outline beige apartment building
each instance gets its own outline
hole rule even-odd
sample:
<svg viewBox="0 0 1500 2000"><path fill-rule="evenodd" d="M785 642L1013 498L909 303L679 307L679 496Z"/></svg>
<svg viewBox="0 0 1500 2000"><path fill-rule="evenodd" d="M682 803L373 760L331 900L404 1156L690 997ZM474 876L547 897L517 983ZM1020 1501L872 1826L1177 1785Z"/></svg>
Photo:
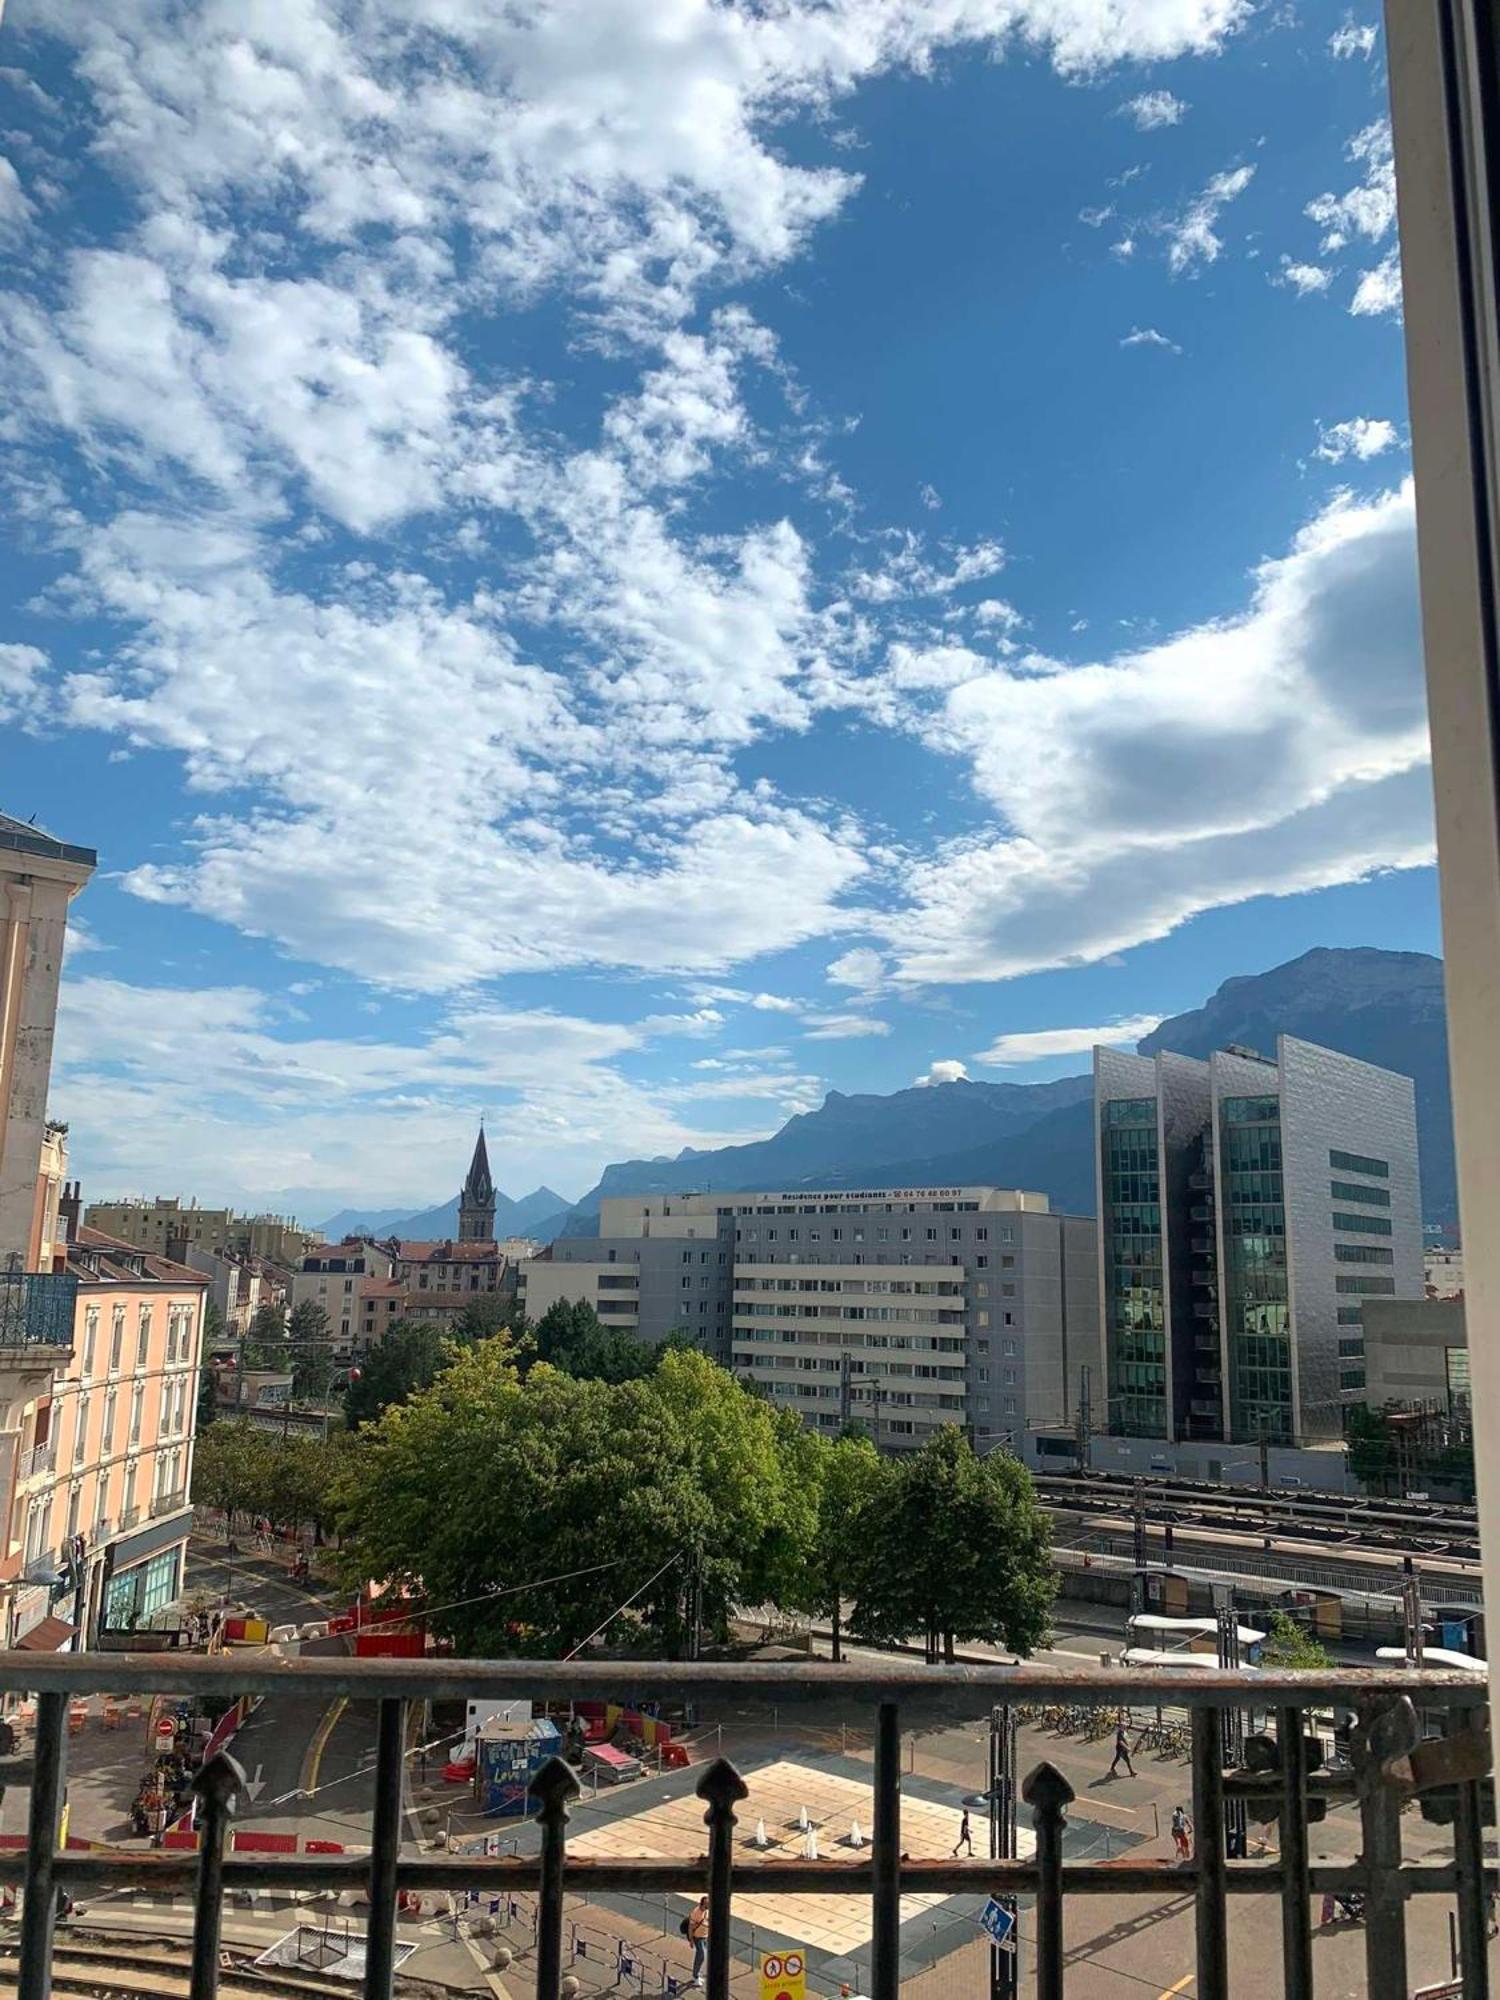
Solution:
<svg viewBox="0 0 1500 2000"><path fill-rule="evenodd" d="M178 1197L143 1197L90 1204L84 1219L89 1226L122 1242L182 1262L190 1249L259 1258L294 1269L316 1241L312 1233L300 1228L292 1218L269 1215L242 1216L228 1208L208 1209Z"/></svg>
<svg viewBox="0 0 1500 2000"><path fill-rule="evenodd" d="M369 1238L352 1238L335 1245L318 1245L305 1254L292 1278L290 1299L291 1309L308 1302L318 1305L326 1316L335 1359L347 1359L354 1351L359 1322L361 1288L369 1280L390 1280L395 1274L394 1250Z"/></svg>

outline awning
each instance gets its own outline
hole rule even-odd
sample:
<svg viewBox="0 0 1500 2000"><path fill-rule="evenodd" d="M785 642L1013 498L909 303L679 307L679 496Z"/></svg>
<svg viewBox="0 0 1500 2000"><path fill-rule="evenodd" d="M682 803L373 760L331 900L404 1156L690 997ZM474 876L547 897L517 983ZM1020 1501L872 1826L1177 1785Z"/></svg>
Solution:
<svg viewBox="0 0 1500 2000"><path fill-rule="evenodd" d="M56 1652L75 1636L79 1628L59 1617L49 1615L44 1617L16 1640L16 1649L42 1652Z"/></svg>

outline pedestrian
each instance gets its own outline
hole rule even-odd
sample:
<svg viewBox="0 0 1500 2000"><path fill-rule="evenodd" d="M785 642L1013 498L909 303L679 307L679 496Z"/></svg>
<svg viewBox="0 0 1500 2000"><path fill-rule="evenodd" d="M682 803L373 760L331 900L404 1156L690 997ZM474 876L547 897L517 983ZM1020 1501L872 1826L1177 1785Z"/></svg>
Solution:
<svg viewBox="0 0 1500 2000"><path fill-rule="evenodd" d="M1113 1757L1107 1775L1112 1776L1116 1775L1118 1765L1123 1761L1127 1772L1132 1778L1136 1775L1134 1771L1127 1739L1126 1728L1123 1720L1118 1720L1116 1726Z"/></svg>
<svg viewBox="0 0 1500 2000"><path fill-rule="evenodd" d="M1177 1860L1183 1864L1191 1860L1191 1822L1183 1806L1180 1802L1174 1808L1171 1819L1171 1832Z"/></svg>
<svg viewBox="0 0 1500 2000"><path fill-rule="evenodd" d="M702 1985L702 1973L705 1960L710 1919L709 1914L709 1897L704 1893L686 1921L686 1934L693 1947L692 1973L689 1984L695 1987Z"/></svg>
<svg viewBox="0 0 1500 2000"><path fill-rule="evenodd" d="M958 1839L952 1852L955 1859L961 1848L966 1848L971 1858L973 1854L973 1844L969 1809L965 1807L962 1813Z"/></svg>

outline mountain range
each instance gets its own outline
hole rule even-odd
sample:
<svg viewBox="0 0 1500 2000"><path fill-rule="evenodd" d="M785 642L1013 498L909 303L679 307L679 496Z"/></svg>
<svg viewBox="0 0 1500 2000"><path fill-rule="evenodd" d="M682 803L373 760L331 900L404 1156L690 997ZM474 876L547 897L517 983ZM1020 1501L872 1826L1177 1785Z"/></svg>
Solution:
<svg viewBox="0 0 1500 2000"><path fill-rule="evenodd" d="M314 1227L326 1241L335 1242L356 1232L384 1238L393 1235L410 1240L446 1240L457 1236L459 1199L456 1195L448 1201L415 1214L397 1209L345 1209ZM532 1236L547 1242L560 1233L570 1209L569 1200L544 1185L516 1200L496 1190L496 1236Z"/></svg>
<svg viewBox="0 0 1500 2000"><path fill-rule="evenodd" d="M1091 1074L1084 1073L1030 1085L966 1080L909 1088L885 1095L830 1092L818 1110L793 1117L768 1140L705 1151L688 1150L674 1158L612 1163L555 1234L583 1235L595 1232L600 1198L625 1193L995 1184L1040 1190L1062 1211L1091 1214L1095 1203ZM1456 1221L1456 1190L1441 961L1431 955L1366 948L1319 948L1260 974L1232 977L1200 1008L1164 1021L1137 1045L1142 1053L1169 1050L1200 1057L1232 1043L1273 1054L1278 1033L1289 1033L1410 1076L1415 1080L1425 1220L1448 1225Z"/></svg>

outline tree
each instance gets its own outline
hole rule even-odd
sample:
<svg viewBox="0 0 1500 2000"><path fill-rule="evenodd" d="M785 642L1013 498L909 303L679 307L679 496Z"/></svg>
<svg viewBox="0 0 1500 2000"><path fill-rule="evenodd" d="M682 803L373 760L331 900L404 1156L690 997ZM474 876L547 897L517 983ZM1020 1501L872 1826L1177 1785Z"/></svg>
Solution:
<svg viewBox="0 0 1500 2000"><path fill-rule="evenodd" d="M1277 1610L1271 1614L1267 1636L1260 1649L1260 1664L1267 1667L1288 1669L1328 1670L1336 1664L1319 1641L1302 1625L1294 1620L1285 1611Z"/></svg>
<svg viewBox="0 0 1500 2000"><path fill-rule="evenodd" d="M858 1574L871 1529L871 1517L895 1468L862 1433L852 1430L824 1446L818 1472L818 1512L808 1567L809 1581L807 1608L830 1619L832 1660L841 1659L841 1617L843 1601Z"/></svg>
<svg viewBox="0 0 1500 2000"><path fill-rule="evenodd" d="M266 1435L244 1419L217 1422L196 1444L193 1458L192 1495L194 1502L222 1510L232 1530L235 1514L242 1511L259 1511L264 1492Z"/></svg>
<svg viewBox="0 0 1500 2000"><path fill-rule="evenodd" d="M622 1383L575 1378L541 1361L522 1374L505 1342L492 1340L458 1352L430 1387L384 1413L349 1456L340 1512L350 1579L375 1575L420 1591L437 1607L432 1624L464 1654L564 1654L602 1631L615 1651L636 1647L673 1656L687 1649L695 1614L712 1629L722 1629L735 1602L758 1602L805 1562L815 1511L816 1491L797 1492L788 1477L787 1423L700 1354L669 1353L653 1376Z"/></svg>
<svg viewBox="0 0 1500 2000"><path fill-rule="evenodd" d="M655 1371L660 1351L654 1344L643 1343L621 1330L606 1328L588 1302L559 1300L548 1307L532 1329L537 1359L567 1372L575 1378L617 1383L642 1378Z"/></svg>
<svg viewBox="0 0 1500 2000"><path fill-rule="evenodd" d="M463 1307L453 1324L453 1337L468 1346L477 1341L494 1337L510 1328L518 1308L501 1294L487 1293L478 1295Z"/></svg>
<svg viewBox="0 0 1500 2000"><path fill-rule="evenodd" d="M1026 1655L1045 1639L1058 1580L1049 1553L1049 1527L1026 1468L1007 1453L995 1451L980 1459L960 1430L947 1425L918 1451L897 1460L862 1515L853 1587L855 1631L888 1643L923 1633L929 1659L953 1660L956 1639L999 1643Z"/></svg>
<svg viewBox="0 0 1500 2000"><path fill-rule="evenodd" d="M304 1400L320 1400L326 1396L331 1382L333 1367L328 1314L315 1300L303 1300L292 1308L287 1329L287 1343L293 1375L293 1395Z"/></svg>
<svg viewBox="0 0 1500 2000"><path fill-rule="evenodd" d="M286 1313L284 1306L271 1300L260 1306L242 1343L243 1366L248 1369L282 1369L287 1366L288 1352Z"/></svg>
<svg viewBox="0 0 1500 2000"><path fill-rule="evenodd" d="M195 1431L200 1438L214 1422L218 1413L219 1395L217 1374L213 1366L205 1363L199 1370Z"/></svg>
<svg viewBox="0 0 1500 2000"><path fill-rule="evenodd" d="M344 1404L345 1421L350 1431L375 1422L388 1407L405 1402L410 1396L434 1382L451 1353L437 1327L402 1320L387 1330L383 1338L362 1357L359 1368L351 1373Z"/></svg>

